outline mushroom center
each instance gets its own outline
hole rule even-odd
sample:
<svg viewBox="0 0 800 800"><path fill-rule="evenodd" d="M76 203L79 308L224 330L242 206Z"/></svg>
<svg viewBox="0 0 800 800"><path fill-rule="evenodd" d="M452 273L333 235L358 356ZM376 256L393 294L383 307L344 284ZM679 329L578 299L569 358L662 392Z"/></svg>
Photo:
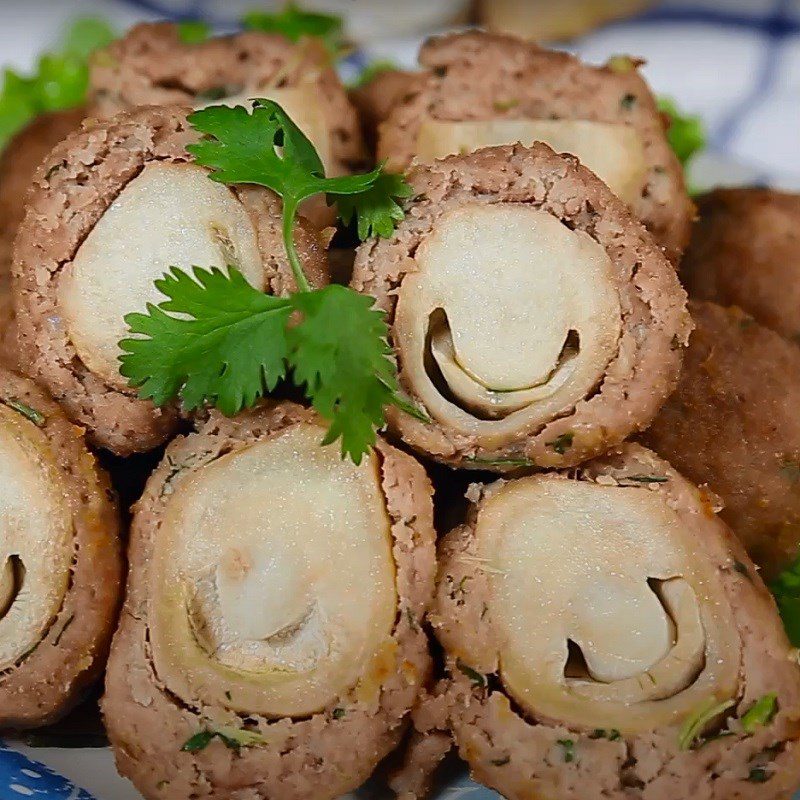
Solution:
<svg viewBox="0 0 800 800"><path fill-rule="evenodd" d="M126 314L145 310L147 304L165 300L153 283L174 266L187 271L194 266L225 269L233 265L257 288L264 288L264 275L253 222L241 203L230 189L209 179L205 169L190 164L150 163L119 194L84 240L71 262L65 265L59 280L58 297L68 335L83 363L110 386L123 390L127 384L119 373L119 341L127 337Z"/></svg>
<svg viewBox="0 0 800 800"><path fill-rule="evenodd" d="M573 154L627 204L633 204L639 197L646 180L647 166L643 140L634 127L625 124L565 119L554 120L497 118L486 120L449 121L425 119L420 126L416 147L416 154L419 160L428 163L451 154L468 153L484 147L518 143L529 146L538 141L544 142L557 152Z"/></svg>
<svg viewBox="0 0 800 800"><path fill-rule="evenodd" d="M335 449L319 446L325 431L315 425L300 423L272 437L216 459L179 485L169 501L153 561L154 596L151 629L155 661L160 677L180 696L271 716L297 716L316 712L353 687L392 631L397 606L389 524L375 455L358 465L340 459Z"/></svg>
<svg viewBox="0 0 800 800"><path fill-rule="evenodd" d="M708 696L735 692L738 664L736 630L715 573L693 555L691 540L678 516L659 495L642 488L607 486L543 475L506 484L486 501L475 529L482 555L490 564L492 623L500 629L500 672L506 687L531 715L557 719L576 726L641 730L668 722L701 704Z"/></svg>
<svg viewBox="0 0 800 800"><path fill-rule="evenodd" d="M469 204L444 213L415 254L417 269L402 280L394 326L403 365L420 396L434 416L467 432L494 435L521 425L533 425L576 402L598 382L613 355L621 328L621 316L611 262L602 247L585 233L571 230L546 211L520 204Z"/></svg>
<svg viewBox="0 0 800 800"><path fill-rule="evenodd" d="M65 498L60 472L52 457L48 441L43 432L20 414L0 404L0 670L11 668L35 648L59 612L68 588L72 551L71 514Z"/></svg>

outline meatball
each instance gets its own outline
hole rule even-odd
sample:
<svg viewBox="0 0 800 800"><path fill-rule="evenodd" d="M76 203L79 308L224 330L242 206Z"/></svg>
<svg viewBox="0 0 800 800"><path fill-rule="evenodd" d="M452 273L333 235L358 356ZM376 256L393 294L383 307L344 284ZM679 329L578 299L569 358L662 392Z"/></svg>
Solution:
<svg viewBox="0 0 800 800"><path fill-rule="evenodd" d="M177 408L155 409L150 402L138 399L119 372L119 341L128 335L124 316L164 299L153 282L174 266L184 269L236 266L253 286L278 295L295 288L281 236L281 201L272 191L259 187L229 187L209 179L207 171L194 163L185 148L199 136L187 123L185 108L145 107L108 120L90 122L55 148L39 168L15 247L15 298L19 330L19 345L26 369L57 398L74 421L88 428L92 442L121 455L151 449L166 441L177 428ZM327 262L324 253L330 234L302 220L294 233L310 280L316 285L327 283Z"/></svg>
<svg viewBox="0 0 800 800"><path fill-rule="evenodd" d="M562 800L658 798L694 798L704 800L787 798L800 779L798 736L800 713L800 674L771 597L739 543L710 507L708 497L647 449L629 444L571 473L548 473L472 488L473 514L442 541L437 592L430 622L445 651L447 674L433 697L422 703L415 723L422 732L449 729L475 777L511 800L546 797Z"/></svg>
<svg viewBox="0 0 800 800"><path fill-rule="evenodd" d="M51 723L68 711L103 670L122 594L122 560L118 514L108 478L87 449L82 436L53 401L28 379L0 368L0 602L0 728L29 728Z"/></svg>
<svg viewBox="0 0 800 800"><path fill-rule="evenodd" d="M678 389L661 410L643 440L695 483L708 485L724 505L721 516L731 526L769 581L797 555L800 542L800 422L796 413L800 403L800 350L735 307L726 309L711 303L690 303L690 308L696 327L692 335Z"/></svg>
<svg viewBox="0 0 800 800"><path fill-rule="evenodd" d="M529 149L520 145L491 148L413 168L408 177L415 193L393 237L362 243L356 258L352 287L375 298L387 314L402 387L430 418L428 424L392 408L387 413L391 431L422 453L453 466L505 470L518 466L558 467L577 464L607 449L647 426L677 382L682 350L691 328L684 295L673 269L650 235L600 180L570 156L558 155L541 142Z"/></svg>
<svg viewBox="0 0 800 800"><path fill-rule="evenodd" d="M431 485L417 461L382 442L359 466L340 459L337 449L320 445L326 429L314 414L292 404L276 404L229 420L214 414L195 434L173 441L135 508L129 557L131 572L123 621L114 638L102 706L118 768L148 798L182 798L330 800L358 787L403 736L408 714L430 674L429 648L421 623L432 595L435 570Z"/></svg>
<svg viewBox="0 0 800 800"><path fill-rule="evenodd" d="M513 37L471 31L434 38L421 47L420 62L426 71L399 100L379 127L378 158L388 160L388 167L399 171L407 168L413 158L426 162L451 154L468 152L484 146L541 140L557 150L573 154L600 177L642 220L675 263L688 242L693 206L686 192L682 169L667 140L664 123L651 92L639 74L635 60L618 57L602 68L586 65L567 53L550 51Z"/></svg>
<svg viewBox="0 0 800 800"><path fill-rule="evenodd" d="M695 225L691 243L681 267L682 277L692 299L740 307L760 323L795 341L800 343L800 195L759 188L717 189L698 199L699 218Z"/></svg>

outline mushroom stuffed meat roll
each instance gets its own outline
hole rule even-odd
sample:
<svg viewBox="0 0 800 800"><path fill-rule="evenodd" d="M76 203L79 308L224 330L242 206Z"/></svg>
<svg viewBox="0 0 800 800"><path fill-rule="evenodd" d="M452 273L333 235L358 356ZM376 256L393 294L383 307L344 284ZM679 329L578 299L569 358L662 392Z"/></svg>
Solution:
<svg viewBox="0 0 800 800"><path fill-rule="evenodd" d="M142 105L182 105L200 108L212 103L247 105L248 98L265 97L278 102L313 143L329 175L341 174L364 157L358 117L324 47L312 38L293 43L279 35L252 31L191 44L181 41L178 26L168 23L138 24L125 36L94 56L91 63L90 100L97 114L110 115Z"/></svg>
<svg viewBox="0 0 800 800"><path fill-rule="evenodd" d="M103 712L119 769L148 798L331 800L359 786L402 737L406 719L431 669L426 637L420 625L433 591L435 561L430 482L418 462L382 442L357 466L340 458L337 449L320 445L326 429L312 413L290 404L270 406L230 421L215 414L197 433L172 443L135 510L131 540L128 596L109 662Z"/></svg>
<svg viewBox="0 0 800 800"><path fill-rule="evenodd" d="M10 286L11 268L14 240L18 227L24 216L26 199L37 167L53 147L78 128L86 110L78 108L45 114L37 118L11 139L0 157L0 360L7 365L17 366L16 325Z"/></svg>
<svg viewBox="0 0 800 800"><path fill-rule="evenodd" d="M542 141L559 151L574 154L618 195L652 232L673 261L677 261L689 238L693 207L685 188L682 169L666 138L664 123L652 94L638 72L636 61L618 56L602 68L590 66L565 53L550 51L516 38L471 31L430 39L422 48L419 59L426 71L423 78L412 77L406 93L394 93L399 101L379 128L378 157L387 160L387 167L401 172L415 159L424 162L493 145Z"/></svg>
<svg viewBox="0 0 800 800"><path fill-rule="evenodd" d="M694 482L708 485L722 500L721 516L733 529L770 581L800 553L800 421L796 412L800 404L800 349L735 308L726 309L711 303L690 303L690 308L695 324L677 391L666 403L644 436L644 441Z"/></svg>
<svg viewBox="0 0 800 800"><path fill-rule="evenodd" d="M85 445L79 429L72 425L53 401L27 379L0 368L0 728L31 728L51 722L69 710L103 669L122 593L122 567L118 516L108 480Z"/></svg>
<svg viewBox="0 0 800 800"><path fill-rule="evenodd" d="M438 696L421 706L418 723L450 727L461 754L468 762L475 777L511 800L545 797L555 800L696 798L702 800L786 798L800 779L800 673L770 596L741 546L714 513L707 497L651 452L636 445L627 445L571 474L548 473L471 489L473 516L443 540L437 594L430 620L445 650L449 678L442 683Z"/></svg>
<svg viewBox="0 0 800 800"><path fill-rule="evenodd" d="M15 289L21 350L26 369L49 389L75 421L87 427L94 442L120 455L151 449L166 440L176 428L177 408L155 409L150 402L138 399L119 372L119 341L128 335L124 316L164 299L153 283L172 267L237 268L252 285L276 295L296 288L281 237L281 201L272 191L258 187L229 187L209 179L207 170L193 163L185 148L199 136L186 123L186 110L168 107L145 108L105 121L91 123L53 149L38 171L15 249ZM317 286L327 283L327 264L324 252L329 235L300 220L294 235L310 281Z"/></svg>
<svg viewBox="0 0 800 800"><path fill-rule="evenodd" d="M558 155L541 142L529 149L518 145L492 148L414 168L408 175L414 194L393 237L363 243L356 258L353 287L375 297L388 316L402 387L430 418L429 424L392 410L386 412L392 429L413 447L439 460L457 466L506 470L514 466L567 466L588 459L647 426L677 381L682 349L690 329L685 295L671 266L650 235L600 180L570 156Z"/></svg>
<svg viewBox="0 0 800 800"><path fill-rule="evenodd" d="M717 189L698 200L700 215L694 229L691 244L681 265L682 277L692 299L740 307L757 321L798 344L800 337L800 195L759 188Z"/></svg>

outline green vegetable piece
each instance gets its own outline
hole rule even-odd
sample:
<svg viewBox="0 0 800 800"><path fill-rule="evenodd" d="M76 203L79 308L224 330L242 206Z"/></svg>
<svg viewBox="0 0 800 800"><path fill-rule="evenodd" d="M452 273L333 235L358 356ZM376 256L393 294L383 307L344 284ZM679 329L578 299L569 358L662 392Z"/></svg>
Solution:
<svg viewBox="0 0 800 800"><path fill-rule="evenodd" d="M800 647L800 555L792 564L782 572L770 587L774 595L788 638L794 647Z"/></svg>
<svg viewBox="0 0 800 800"><path fill-rule="evenodd" d="M695 155L706 146L707 135L703 121L699 116L687 115L680 112L674 100L668 97L661 97L658 101L659 110L668 117L669 125L667 132L667 138L673 150L683 165L687 165Z"/></svg>
<svg viewBox="0 0 800 800"><path fill-rule="evenodd" d="M211 29L207 22L200 20L188 20L178 23L178 35L181 42L188 45L199 44L208 40L211 34Z"/></svg>
<svg viewBox="0 0 800 800"><path fill-rule="evenodd" d="M471 463L490 466L528 467L536 467L535 462L529 459L521 458L484 458L472 456L464 459Z"/></svg>
<svg viewBox="0 0 800 800"><path fill-rule="evenodd" d="M664 483L668 482L668 477L644 475L639 474L640 475L623 476L622 479L633 482L645 484L651 484Z"/></svg>
<svg viewBox="0 0 800 800"><path fill-rule="evenodd" d="M556 452L561 455L564 455L572 445L574 440L574 435L571 431L558 436L555 440L547 443L547 446L552 448Z"/></svg>
<svg viewBox="0 0 800 800"><path fill-rule="evenodd" d="M205 730L191 736L181 747L181 751L185 752L196 753L205 749L215 737L216 733L213 731Z"/></svg>
<svg viewBox="0 0 800 800"><path fill-rule="evenodd" d="M222 727L216 730L204 730L190 737L180 749L185 752L196 753L203 750L217 737L227 747L237 752L243 747L255 746L266 743L264 738L260 733L229 727Z"/></svg>
<svg viewBox="0 0 800 800"><path fill-rule="evenodd" d="M747 780L754 783L765 783L770 779L771 775L764 767L755 767L750 769L750 771Z"/></svg>
<svg viewBox="0 0 800 800"><path fill-rule="evenodd" d="M572 763L576 760L575 745L574 741L570 739L560 739L556 741L561 747L563 751L564 763Z"/></svg>
<svg viewBox="0 0 800 800"><path fill-rule="evenodd" d="M359 239L363 241L372 236L387 238L391 236L396 226L405 216L404 211L396 200L410 197L413 193L412 187L399 175L381 173L370 188L358 194L341 196L337 201L340 217L347 224L353 219L357 219L357 231Z"/></svg>
<svg viewBox="0 0 800 800"><path fill-rule="evenodd" d="M279 34L294 42L306 37L313 37L322 40L331 54L336 55L341 50L344 22L340 16L316 12L302 11L295 2L288 2L281 12L271 13L254 10L246 13L241 20L247 29Z"/></svg>
<svg viewBox="0 0 800 800"><path fill-rule="evenodd" d="M355 81L350 84L348 88L353 89L361 88L366 85L383 72L399 70L400 68L396 63L388 59L378 59L365 66Z"/></svg>
<svg viewBox="0 0 800 800"><path fill-rule="evenodd" d="M456 666L458 670L472 681L473 683L481 688L485 688L487 684L485 676L480 673L476 670L465 663L459 658L456 662Z"/></svg>
<svg viewBox="0 0 800 800"><path fill-rule="evenodd" d="M3 401L7 406L28 419L38 427L42 427L46 421L45 415L30 406L12 398L7 400Z"/></svg>
<svg viewBox="0 0 800 800"><path fill-rule="evenodd" d="M679 749L684 750L690 750L702 734L705 727L715 718L735 705L735 700L730 700L719 703L715 697L711 697L690 716L684 722L679 732L678 739Z"/></svg>
<svg viewBox="0 0 800 800"><path fill-rule="evenodd" d="M345 709L336 707L338 708L333 709L332 716L335 720L342 719L346 714Z"/></svg>
<svg viewBox="0 0 800 800"><path fill-rule="evenodd" d="M94 52L109 45L116 37L115 31L106 20L96 17L79 17L72 22L63 39L62 46L62 52L66 55L87 59Z"/></svg>
<svg viewBox="0 0 800 800"><path fill-rule="evenodd" d="M777 694L771 693L760 698L740 719L744 731L749 734L754 734L759 727L767 725L772 721L778 709Z"/></svg>

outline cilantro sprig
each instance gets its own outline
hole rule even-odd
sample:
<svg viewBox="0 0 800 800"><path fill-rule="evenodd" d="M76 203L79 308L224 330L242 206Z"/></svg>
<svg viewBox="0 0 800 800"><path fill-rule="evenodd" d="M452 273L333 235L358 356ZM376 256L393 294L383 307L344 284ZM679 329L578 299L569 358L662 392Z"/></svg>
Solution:
<svg viewBox="0 0 800 800"><path fill-rule="evenodd" d="M233 264L225 271L195 267L191 275L175 267L155 284L166 300L125 318L133 337L122 340L121 373L140 394L160 406L180 397L186 410L213 404L228 416L253 405L286 377L303 387L314 408L331 424L323 444L341 439L341 453L358 463L375 441L377 431L384 423L384 407L392 404L421 419L428 419L400 395L384 314L374 307L374 299L337 284L313 290L306 277L292 235L300 202L322 192L342 206L348 220L355 217L360 235L389 236L403 215L397 199L410 195L410 187L400 178L385 176L380 167L366 174L328 178L313 145L277 103L267 100L255 100L252 115L244 108L212 107L192 114L188 121L206 137L189 148L196 162L210 169L209 178L227 184L253 184L268 187L283 198L283 242L299 290L283 298L264 294L249 284Z"/></svg>
<svg viewBox="0 0 800 800"><path fill-rule="evenodd" d="M246 13L241 20L246 29L279 34L294 42L306 37L313 37L322 40L331 54L336 55L341 49L344 25L343 20L340 16L316 12L304 11L295 3L289 2L280 12L272 13L255 10Z"/></svg>
<svg viewBox="0 0 800 800"><path fill-rule="evenodd" d="M76 19L66 33L58 50L40 55L33 75L23 75L11 69L5 69L0 97L0 148L4 147L13 136L29 122L43 113L76 107L85 101L88 85L88 59L92 52L110 43L115 35L109 25L101 19L90 17Z"/></svg>

